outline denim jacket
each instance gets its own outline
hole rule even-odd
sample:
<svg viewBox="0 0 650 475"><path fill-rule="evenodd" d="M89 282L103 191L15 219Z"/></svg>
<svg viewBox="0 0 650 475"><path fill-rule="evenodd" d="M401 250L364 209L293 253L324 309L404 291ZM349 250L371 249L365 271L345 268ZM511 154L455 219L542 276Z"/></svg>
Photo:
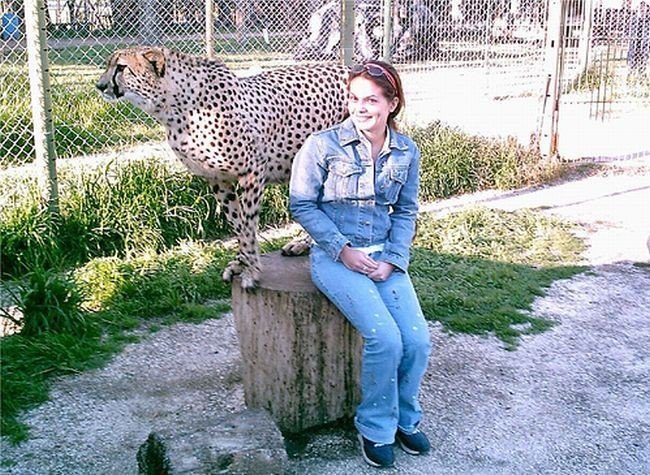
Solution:
<svg viewBox="0 0 650 475"><path fill-rule="evenodd" d="M418 207L417 197L419 184L419 150L411 139L393 130L389 134L388 150L383 149L375 163L363 149L359 134L350 118L338 125L310 136L299 151L293 162L290 189L290 209L294 218L307 231L318 246L337 261L344 246L365 247L376 244L385 244L378 260L390 263L403 271L407 271L409 260L409 249L414 236Z"/></svg>

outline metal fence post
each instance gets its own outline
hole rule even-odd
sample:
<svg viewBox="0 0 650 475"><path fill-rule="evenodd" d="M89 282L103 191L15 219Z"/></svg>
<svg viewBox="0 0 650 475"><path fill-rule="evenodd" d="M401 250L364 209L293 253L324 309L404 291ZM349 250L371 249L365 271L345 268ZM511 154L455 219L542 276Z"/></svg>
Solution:
<svg viewBox="0 0 650 475"><path fill-rule="evenodd" d="M560 90L562 66L562 59L564 36L564 17L566 0L548 0L548 25L545 44L545 64L544 69L545 89L541 114L540 135L540 153L546 158L553 158L558 151L558 129L560 98Z"/></svg>
<svg viewBox="0 0 650 475"><path fill-rule="evenodd" d="M43 197L48 204L50 211L58 213L58 192L51 103L51 93L49 79L48 50L46 40L45 9L44 0L31 0L25 2L26 46L28 55L31 101L34 133L36 164L41 171L39 175L39 183Z"/></svg>
<svg viewBox="0 0 650 475"><path fill-rule="evenodd" d="M579 41L578 49L579 73L586 73L589 66L589 57L591 53L591 49L590 40L593 26L594 6L593 0L587 0L584 4L584 19Z"/></svg>
<svg viewBox="0 0 650 475"><path fill-rule="evenodd" d="M214 32L214 4L213 0L206 0L205 13L205 46L206 54L208 58L214 58L214 38L213 40Z"/></svg>
<svg viewBox="0 0 650 475"><path fill-rule="evenodd" d="M141 26L143 31L142 33L147 45L158 46L162 44L162 23L160 18L161 6L161 2L158 0L140 0L139 2L141 10L143 14L142 22Z"/></svg>
<svg viewBox="0 0 650 475"><path fill-rule="evenodd" d="M392 0L384 0L383 5L384 5L383 18L383 60L388 63L390 63L392 58L391 48L392 38Z"/></svg>
<svg viewBox="0 0 650 475"><path fill-rule="evenodd" d="M351 66L353 61L354 55L354 0L343 0L341 6L342 7L341 14L341 39L340 44L341 44L343 64L347 66Z"/></svg>

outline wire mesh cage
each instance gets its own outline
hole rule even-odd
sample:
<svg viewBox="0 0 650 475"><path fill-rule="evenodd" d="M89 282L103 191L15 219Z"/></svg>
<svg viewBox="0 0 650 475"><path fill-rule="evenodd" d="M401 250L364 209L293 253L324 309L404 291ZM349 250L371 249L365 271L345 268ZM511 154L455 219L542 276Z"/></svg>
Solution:
<svg viewBox="0 0 650 475"><path fill-rule="evenodd" d="M648 0L55 0L44 0L55 149L58 158L83 156L163 140L163 129L144 113L125 102L106 103L93 87L108 57L114 50L135 45L161 45L187 53L216 56L241 74L298 62L343 61L342 49L350 48L353 61L384 57L394 63L403 75L407 98L406 121L423 124L437 119L481 134L513 135L523 140L538 128L541 99L546 92L549 21L562 22L562 92L593 90L595 82L619 93L647 99L648 55ZM0 154L3 167L17 165L33 160L34 149L23 8L23 0L0 0L2 11L2 35L0 41ZM562 2L562 18L549 18L549 4ZM353 11L352 36L346 29L346 17ZM604 100L600 91L590 101L613 100L611 93Z"/></svg>

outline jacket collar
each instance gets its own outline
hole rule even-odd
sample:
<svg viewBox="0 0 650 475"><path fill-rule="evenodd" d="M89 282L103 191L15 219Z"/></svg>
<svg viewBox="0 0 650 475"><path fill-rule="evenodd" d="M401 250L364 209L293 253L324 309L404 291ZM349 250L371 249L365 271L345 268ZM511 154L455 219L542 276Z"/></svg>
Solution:
<svg viewBox="0 0 650 475"><path fill-rule="evenodd" d="M350 117L349 117L343 121L339 129L339 141L341 146L345 146L355 142L359 142L360 138L356 128ZM406 137L392 129L389 129L389 148L404 151L408 150L408 144Z"/></svg>

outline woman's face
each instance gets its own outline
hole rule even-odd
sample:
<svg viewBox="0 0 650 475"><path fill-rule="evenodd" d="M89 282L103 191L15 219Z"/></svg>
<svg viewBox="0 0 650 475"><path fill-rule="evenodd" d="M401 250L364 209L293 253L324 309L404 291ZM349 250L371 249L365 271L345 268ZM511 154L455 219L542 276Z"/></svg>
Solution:
<svg viewBox="0 0 650 475"><path fill-rule="evenodd" d="M352 121L360 131L367 133L371 135L378 134L383 134L386 128L389 114L394 111L398 104L398 97L389 100L384 96L382 88L369 79L360 76L353 79L349 85L349 91L348 108Z"/></svg>

